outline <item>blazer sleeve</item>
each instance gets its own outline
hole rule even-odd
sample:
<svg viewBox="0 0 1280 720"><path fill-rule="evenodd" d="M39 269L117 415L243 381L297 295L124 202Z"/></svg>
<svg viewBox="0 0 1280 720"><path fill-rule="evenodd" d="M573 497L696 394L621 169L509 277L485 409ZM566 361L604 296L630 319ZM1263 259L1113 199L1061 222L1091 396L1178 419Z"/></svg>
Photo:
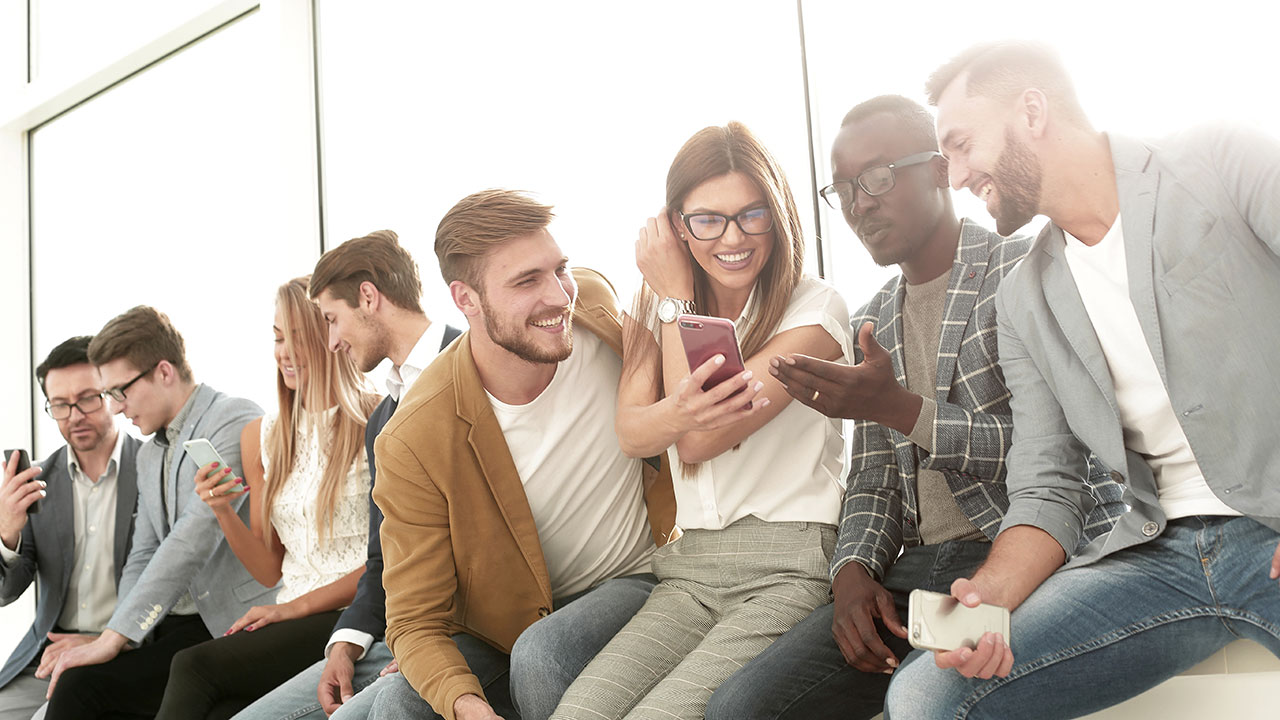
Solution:
<svg viewBox="0 0 1280 720"><path fill-rule="evenodd" d="M197 574L206 566L224 535L211 508L193 494L195 468L181 471L174 501L178 507L176 521L164 539L157 538L153 529L143 531L152 524L139 518L133 546L122 579L122 591L127 579L137 578L131 583L127 596L123 594L107 627L139 643L190 588ZM236 476L243 476L239 444L241 431L248 422L261 414L260 408L248 401L228 397L223 408L212 407L199 419L201 436L207 437ZM135 619L148 616L153 609L159 614L147 628L141 627ZM160 504L160 497L151 497L149 503ZM245 501L242 495L234 501L238 506ZM209 417L216 412L221 418Z"/></svg>
<svg viewBox="0 0 1280 720"><path fill-rule="evenodd" d="M7 605L19 599L35 578L37 569L36 546L31 522L29 520L21 531L18 557L9 564L0 561L0 606Z"/></svg>
<svg viewBox="0 0 1280 720"><path fill-rule="evenodd" d="M372 488L369 503L369 531L368 556L365 566L366 570L359 580L354 598L350 606L344 610L335 626L334 631L346 629L355 630L368 635L375 639L382 637L386 631L386 596L382 581L383 562L380 529L384 516L373 499Z"/></svg>
<svg viewBox="0 0 1280 720"><path fill-rule="evenodd" d="M881 579L897 557L903 542L902 524L903 504L900 474L894 449L885 429L874 423L861 420L854 422L852 441L852 467L844 499L836 546L831 565L832 580L846 564L853 561L861 563L873 578Z"/></svg>
<svg viewBox="0 0 1280 720"><path fill-rule="evenodd" d="M1001 531L1017 525L1031 525L1047 532L1061 545L1067 559L1074 554L1096 502L1087 480L1089 451L1072 433L1062 408L1025 348L1004 306L1006 293L1002 289L997 295L997 317L1001 363L1012 395L1013 439L1008 461L1009 469L1007 484L1010 506L1001 526Z"/></svg>
<svg viewBox="0 0 1280 720"><path fill-rule="evenodd" d="M379 471L375 496L385 515L381 532L386 593L386 637L403 674L413 688L446 720L453 720L453 703L463 694L485 695L450 634L458 581L452 549L448 503L413 452L400 438L383 433L376 442Z"/></svg>
<svg viewBox="0 0 1280 720"><path fill-rule="evenodd" d="M1215 128L1209 133L1208 154L1226 193L1259 239L1269 247L1272 253L1280 256L1280 143L1276 138L1255 130L1239 127Z"/></svg>

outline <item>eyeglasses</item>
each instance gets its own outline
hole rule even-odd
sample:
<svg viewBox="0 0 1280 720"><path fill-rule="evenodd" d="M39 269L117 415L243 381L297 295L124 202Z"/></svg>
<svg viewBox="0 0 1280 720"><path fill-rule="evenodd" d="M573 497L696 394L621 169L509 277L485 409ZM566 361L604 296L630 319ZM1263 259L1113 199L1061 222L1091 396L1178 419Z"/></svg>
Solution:
<svg viewBox="0 0 1280 720"><path fill-rule="evenodd" d="M715 240L723 236L727 229L730 221L734 222L745 235L760 235L770 232L773 227L773 216L768 206L743 211L734 216L730 216L717 213L700 213L688 214L680 213L681 219L694 238L705 241Z"/></svg>
<svg viewBox="0 0 1280 720"><path fill-rule="evenodd" d="M895 186L895 170L928 162L935 157L942 157L938 151L927 151L908 156L900 160L887 164L866 169L853 180L843 180L837 181L821 189L820 194L832 209L841 210L853 204L855 197L855 182L868 196L875 197L890 192Z"/></svg>
<svg viewBox="0 0 1280 720"><path fill-rule="evenodd" d="M98 410L103 406L105 393L101 392L83 397L73 403L62 403L52 404L46 400L45 410L50 417L56 420L68 419L72 413L72 408L78 409L83 415L87 415Z"/></svg>
<svg viewBox="0 0 1280 720"><path fill-rule="evenodd" d="M117 387L108 389L103 392L117 402L124 402L126 399L126 392L128 388L157 368L159 363L157 362L147 370L142 372L126 383Z"/></svg>

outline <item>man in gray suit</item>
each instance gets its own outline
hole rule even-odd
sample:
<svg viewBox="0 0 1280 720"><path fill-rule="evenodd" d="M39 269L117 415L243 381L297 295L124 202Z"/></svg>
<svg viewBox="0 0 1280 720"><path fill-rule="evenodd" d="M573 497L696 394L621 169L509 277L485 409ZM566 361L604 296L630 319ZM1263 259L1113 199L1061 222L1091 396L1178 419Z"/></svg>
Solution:
<svg viewBox="0 0 1280 720"><path fill-rule="evenodd" d="M238 478L240 474L239 438L244 425L263 412L254 402L224 395L195 381L185 358L183 339L164 314L140 305L108 322L89 345L89 357L99 371L113 410L127 416L143 434L155 434L137 454L138 510L131 550L120 581L120 600L102 635L91 643L65 651L53 668L47 719L95 718L105 714L153 715L164 692L171 657L180 650L223 633L253 605L269 602L274 592L256 583L231 551L210 508L193 493L197 464L186 454L182 442L206 437ZM239 497L241 516L248 521L249 506ZM128 652L121 652L150 639L149 643Z"/></svg>
<svg viewBox="0 0 1280 720"><path fill-rule="evenodd" d="M1275 479L1279 464L1280 322L1280 145L1273 138L1233 128L1203 128L1152 144L1093 131L1076 100L1069 77L1054 54L1034 44L1000 43L975 47L941 68L928 82L952 182L984 199L1003 233L1019 227L1040 212L1052 220L997 294L1000 360L1013 397L1014 438L1009 460L1010 507L987 562L972 578L956 580L951 594L970 607L981 600L1014 609L1011 647L990 633L976 645L905 665L889 691L888 707L894 717L1075 717L1120 702L1192 666L1237 637L1252 638L1280 656L1280 486ZM1109 533L1072 557L1081 528L1084 488L1075 478L1088 446L1125 482L1129 511Z"/></svg>
<svg viewBox="0 0 1280 720"><path fill-rule="evenodd" d="M45 410L57 423L59 431L67 443L34 468L16 474L16 457L4 469L4 479L0 486L0 606L14 602L37 577L36 619L0 671L0 720L29 720L45 700L49 682L35 677L39 666L51 667L65 650L91 641L104 629L116 605L117 587L128 552L136 503L135 454L141 442L116 429L106 405L99 375L89 362L87 352L91 337L79 336L60 343L36 369L36 377L46 398ZM41 512L29 515L26 508L43 496Z"/></svg>

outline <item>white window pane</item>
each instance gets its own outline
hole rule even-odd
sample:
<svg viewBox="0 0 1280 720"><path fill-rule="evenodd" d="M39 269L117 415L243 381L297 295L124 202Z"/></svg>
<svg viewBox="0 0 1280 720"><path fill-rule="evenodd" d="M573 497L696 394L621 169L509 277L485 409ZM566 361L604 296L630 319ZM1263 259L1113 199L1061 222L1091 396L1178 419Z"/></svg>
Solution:
<svg viewBox="0 0 1280 720"><path fill-rule="evenodd" d="M217 0L40 0L31 2L31 30L33 57L33 78L82 72L112 61L197 14L217 4Z"/></svg>
<svg viewBox="0 0 1280 720"><path fill-rule="evenodd" d="M812 236L811 188L796 10L792 3L678 2L666 0L640 4L594 3L472 3L322 2L318 11L328 245L381 228L395 229L420 263L429 315L457 322L432 250L436 225L445 211L466 194L493 186L528 190L557 207L552 231L575 265L594 267L609 276L626 302L639 284L633 249L639 227L663 205L666 172L680 145L699 129L737 119L747 124L780 160L794 189L806 231ZM810 266L817 268L811 245Z"/></svg>
<svg viewBox="0 0 1280 720"><path fill-rule="evenodd" d="M37 363L55 345L71 335L95 333L108 319L138 304L151 304L169 315L183 336L196 379L229 393L250 397L266 408L275 404L271 327L275 288L287 279L309 272L318 254L317 239L295 228L310 228L310 222L292 222L276 207L277 163L270 138L275 136L264 71L264 24L258 15L249 15L35 130L32 141L34 347ZM36 446L44 453L62 443L54 423L41 413L37 419Z"/></svg>

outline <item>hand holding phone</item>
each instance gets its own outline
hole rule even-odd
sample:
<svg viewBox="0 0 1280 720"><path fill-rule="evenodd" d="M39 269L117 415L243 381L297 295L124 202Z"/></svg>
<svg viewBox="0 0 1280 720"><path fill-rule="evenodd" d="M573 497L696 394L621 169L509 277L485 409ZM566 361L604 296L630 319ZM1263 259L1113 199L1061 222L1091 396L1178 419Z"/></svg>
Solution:
<svg viewBox="0 0 1280 720"><path fill-rule="evenodd" d="M34 474L29 478L20 482L20 486L10 490L15 496L14 501L21 504L28 493L35 494L35 500L26 507L26 514L35 514L41 512L41 499L46 495L44 483L36 479ZM7 481L18 476L31 468L29 455L25 449L11 449L5 451L4 459L5 465L5 477ZM16 466L13 461L16 453ZM12 473L8 472L12 465Z"/></svg>
<svg viewBox="0 0 1280 720"><path fill-rule="evenodd" d="M717 354L723 355L726 361L703 383L702 390L707 391L724 381L746 371L733 323L723 318L686 314L678 316L676 321L690 370L695 370Z"/></svg>
<svg viewBox="0 0 1280 720"><path fill-rule="evenodd" d="M910 592L908 610L908 641L915 648L944 652L964 647L974 648L985 633L990 632L1001 634L1007 647L1010 639L1009 612L1007 608L984 603L972 608L963 605L950 595L917 589Z"/></svg>
<svg viewBox="0 0 1280 720"><path fill-rule="evenodd" d="M209 440L203 437L183 442L183 447L200 468L216 461L219 470L230 467L220 456ZM241 478L237 478L232 475L228 475L217 483L220 485L231 480L239 481L247 489L247 483Z"/></svg>

